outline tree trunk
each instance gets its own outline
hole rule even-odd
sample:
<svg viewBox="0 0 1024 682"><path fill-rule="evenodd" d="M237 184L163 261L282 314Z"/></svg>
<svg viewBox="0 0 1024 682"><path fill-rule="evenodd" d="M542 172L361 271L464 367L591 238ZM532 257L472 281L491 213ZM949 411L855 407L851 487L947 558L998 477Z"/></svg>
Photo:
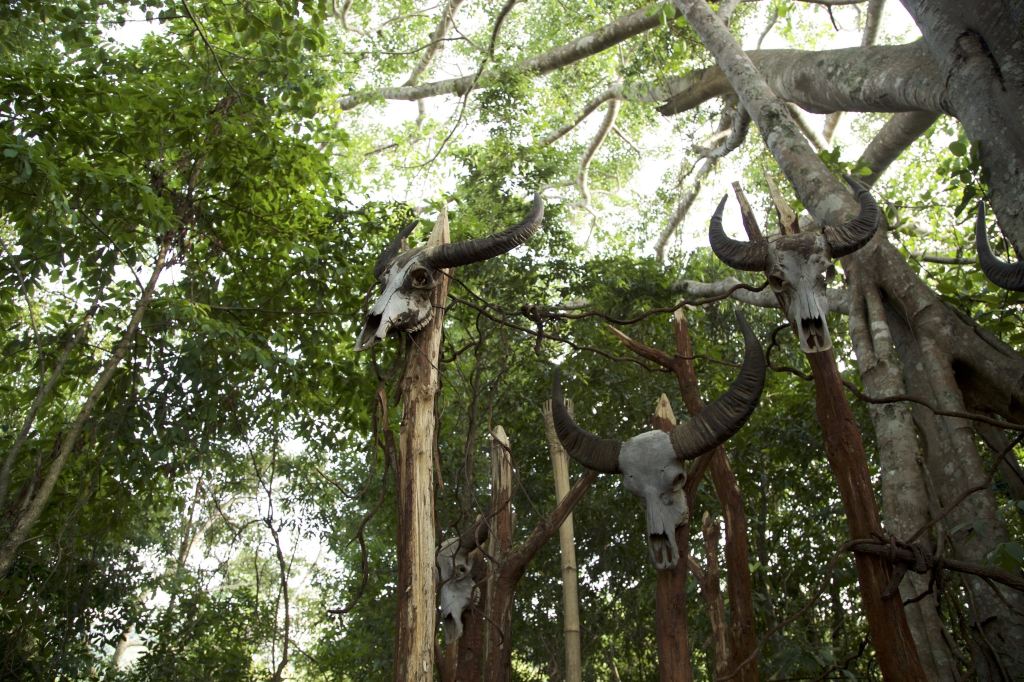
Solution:
<svg viewBox="0 0 1024 682"><path fill-rule="evenodd" d="M784 103L778 99L723 25L712 14L704 0L675 0L676 4L712 53L758 127L768 147L811 214L823 224L841 224L844 217L855 214L853 197L843 189L809 146L790 117ZM816 395L816 411L825 436L826 453L837 479L852 538L861 538L881 530L859 431L845 398L832 352L808 354L813 370ZM888 680L925 680L899 598L883 599L882 592L888 584L891 572L885 563L858 556L856 562L869 629L883 675Z"/></svg>
<svg viewBox="0 0 1024 682"><path fill-rule="evenodd" d="M581 682L582 678L579 605L578 596L578 580L574 538L573 516L569 514L559 528L559 539L561 554L561 572L563 588L563 624L565 655L565 682ZM545 401L543 407L546 435L551 456L556 493L556 503L561 502L569 492L568 457L555 432L550 401ZM570 416L574 416L574 408L572 400L565 400L565 406Z"/></svg>
<svg viewBox="0 0 1024 682"><path fill-rule="evenodd" d="M845 397L833 354L829 351L807 354L812 368L815 388L815 407L825 440L825 451L838 484L846 515L851 539L869 539L882 532L860 433ZM927 680L918 658L915 644L908 627L899 595L884 597L883 592L892 580L892 568L883 559L857 554L856 561L862 602L881 670L886 680Z"/></svg>
<svg viewBox="0 0 1024 682"><path fill-rule="evenodd" d="M436 623L434 484L435 399L439 388L438 361L443 329L443 313L449 279L443 275L433 295L435 314L425 329L412 336L406 370L402 381L403 411L397 472L398 482L398 605L395 659L395 682L432 682ZM449 243L448 214L443 208L428 242L432 245Z"/></svg>
<svg viewBox="0 0 1024 682"><path fill-rule="evenodd" d="M742 495L723 446L719 446L710 455L709 472L725 518L726 535L725 554L730 615L729 645L730 655L730 672L737 666L742 665L734 678L739 682L755 682L760 678L756 657L758 644L754 616L752 580L750 572L748 526ZM676 375L687 411L693 418L704 408L693 364L694 352L685 316L681 309L674 313L677 368Z"/></svg>
<svg viewBox="0 0 1024 682"><path fill-rule="evenodd" d="M981 161L992 189L992 203L1001 227L1019 251L1024 248L1024 195L1019 191L1024 181L1024 43L1021 39L1023 13L1021 3L1008 0L988 0L968 3L957 0L901 0L919 27L945 87L950 105L973 143L979 147Z"/></svg>

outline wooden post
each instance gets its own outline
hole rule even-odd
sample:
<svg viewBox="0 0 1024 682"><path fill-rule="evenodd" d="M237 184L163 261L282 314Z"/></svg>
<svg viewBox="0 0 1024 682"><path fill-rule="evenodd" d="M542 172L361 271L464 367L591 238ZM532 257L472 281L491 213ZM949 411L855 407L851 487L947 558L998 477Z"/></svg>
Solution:
<svg viewBox="0 0 1024 682"><path fill-rule="evenodd" d="M758 644L754 616L752 578L749 566L748 523L739 486L723 445L701 458L707 461L714 488L721 505L726 527L725 557L727 572L727 589L731 617L728 640L731 666L743 665L734 673L737 682L757 682L760 676L756 657ZM673 321L676 350L673 367L687 411L693 418L703 409L704 404L700 394L693 362L694 352L684 312L680 309L675 311ZM686 485L688 503L692 504L702 471L699 464L693 467Z"/></svg>
<svg viewBox="0 0 1024 682"><path fill-rule="evenodd" d="M444 304L447 298L448 278L444 275L433 293L434 315L429 324L420 332L413 335L405 372L402 380L403 412L400 434L398 470L398 604L395 658L395 682L432 682L436 623L434 484L435 399L439 386L437 369L442 335ZM428 242L432 246L449 242L447 211L443 208Z"/></svg>
<svg viewBox="0 0 1024 682"><path fill-rule="evenodd" d="M686 560L689 554L689 524L684 524L676 527L676 538L680 559L674 568L656 572L656 608L655 617L659 678L660 682L688 682L693 679L688 638L688 605L686 592L688 568ZM652 421L655 428L669 433L677 423L670 401L666 395L662 394L657 404Z"/></svg>
<svg viewBox="0 0 1024 682"><path fill-rule="evenodd" d="M692 511L697 488L705 472L709 471L722 507L726 525L726 542L725 553L729 602L731 621L727 640L733 666L743 665L730 673L737 682L757 682L759 675L756 657L757 651L757 637L755 628L749 556L748 528L741 492L722 445L696 460L691 467L684 487L688 505ZM671 355L635 341L614 327L609 328L628 349L674 372L687 410L692 417L704 409L692 360L694 354L686 320L682 310L676 310L674 317L675 354ZM760 234L755 220L748 220L745 213L744 223L750 233ZM689 535L683 541L677 536L681 559L685 556L683 547L689 548ZM667 422L663 427L656 419L655 428L667 428ZM746 206L745 197L740 193L741 205Z"/></svg>
<svg viewBox="0 0 1024 682"><path fill-rule="evenodd" d="M826 456L837 481L847 518L851 539L869 539L883 532L868 470L861 435L843 391L843 387L832 350L807 354L813 373L818 421L824 434ZM904 608L898 591L886 598L883 593L892 580L891 564L879 557L856 552L855 561L859 580L861 597L871 636L885 680L924 680L925 676L917 655L917 650L906 620Z"/></svg>
<svg viewBox="0 0 1024 682"><path fill-rule="evenodd" d="M491 508L490 531L487 546L487 553L499 568L506 562L512 547L513 524L511 500L512 496L512 469L510 443L505 431L501 425L495 427L492 434L491 455ZM499 668L503 668L503 661L510 660L511 634L511 591L515 584L505 584L501 568L491 571L487 586L488 615L485 638L485 664L488 679L500 679Z"/></svg>
<svg viewBox="0 0 1024 682"><path fill-rule="evenodd" d="M559 538L561 554L561 571L563 587L563 624L565 655L565 682L582 682L581 662L580 623L578 596L578 579L574 540L573 516L569 514L559 528ZM552 461L556 495L556 503L560 503L569 493L568 456L557 437L554 427L551 401L544 401L543 410L547 440ZM565 406L570 416L574 416L574 408L572 400L565 400Z"/></svg>

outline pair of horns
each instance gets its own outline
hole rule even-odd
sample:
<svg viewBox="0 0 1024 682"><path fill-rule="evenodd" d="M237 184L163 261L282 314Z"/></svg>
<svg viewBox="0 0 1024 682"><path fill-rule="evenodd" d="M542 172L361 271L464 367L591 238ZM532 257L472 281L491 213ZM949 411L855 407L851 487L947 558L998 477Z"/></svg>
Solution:
<svg viewBox="0 0 1024 682"><path fill-rule="evenodd" d="M695 417L675 427L669 435L675 453L682 460L693 459L723 443L741 428L758 404L765 382L766 362L761 345L742 314L737 312L737 322L743 334L745 346L743 364L738 376L732 383L726 393L707 406ZM564 404L560 379L556 370L553 389L552 410L555 429L561 444L571 456L585 466L603 473L620 473L619 455L622 445L618 440L600 438L578 426L569 415Z"/></svg>
<svg viewBox="0 0 1024 682"><path fill-rule="evenodd" d="M523 221L501 232L485 237L431 247L424 254L425 264L436 269L455 267L490 259L526 242L540 227L544 212L544 204L540 194L536 194L529 213ZM402 241L408 236L416 225L418 221L413 221L402 229L382 253L375 264L374 275L379 280L400 249Z"/></svg>
<svg viewBox="0 0 1024 682"><path fill-rule="evenodd" d="M1000 260L992 252L986 237L986 224L984 202L979 200L976 225L976 246L978 253L980 267L988 279L1002 288L1014 291L1024 291L1024 262L1008 263Z"/></svg>
<svg viewBox="0 0 1024 682"><path fill-rule="evenodd" d="M866 244L873 237L879 222L880 212L876 203L867 188L847 174L844 178L854 191L861 208L858 216L838 227L826 226L823 232L833 258L839 258L854 252ZM764 271L768 265L768 244L766 240L754 242L744 242L732 239L725 234L722 223L722 215L727 196L724 196L719 204L710 222L709 235L710 244L714 252L721 260L735 269L751 271Z"/></svg>

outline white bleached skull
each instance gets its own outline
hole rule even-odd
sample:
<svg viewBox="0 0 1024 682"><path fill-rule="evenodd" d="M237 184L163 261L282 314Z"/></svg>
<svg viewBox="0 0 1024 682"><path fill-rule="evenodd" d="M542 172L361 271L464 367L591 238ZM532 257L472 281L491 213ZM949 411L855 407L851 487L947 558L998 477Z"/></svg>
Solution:
<svg viewBox="0 0 1024 682"><path fill-rule="evenodd" d="M673 448L669 435L662 431L657 430L643 433L624 442L619 455L619 463L624 489L643 500L646 511L647 538L652 561L657 569L662 570L675 566L679 558L679 550L676 538L676 528L688 522L688 509L683 488L686 478L686 472L680 459Z"/></svg>
<svg viewBox="0 0 1024 682"><path fill-rule="evenodd" d="M796 327L801 349L806 353L823 352L832 347L827 321L827 281L835 273L831 261L854 252L866 244L876 232L880 215L879 209L866 188L848 175L845 180L852 186L860 205L859 215L840 226L826 226L822 232L809 232L792 235L776 235L768 239L752 242L742 242L726 237L722 224L722 214L727 196L721 200L710 223L709 237L712 249L721 261L737 269L752 271L764 271L788 319Z"/></svg>
<svg viewBox="0 0 1024 682"><path fill-rule="evenodd" d="M483 560L475 550L487 538L487 526L479 521L469 531L458 537L448 539L441 544L435 559L438 572L439 595L438 603L442 625L445 632L446 642L450 644L462 636L463 629L463 615L474 602L475 579L473 574L474 561Z"/></svg>
<svg viewBox="0 0 1024 682"><path fill-rule="evenodd" d="M356 350L365 350L395 331L416 332L425 327L433 317L432 294L443 275L442 270L485 260L504 253L525 242L540 227L543 217L544 205L539 193L534 199L530 212L523 221L502 232L481 238L434 246L420 246L399 254L403 239L410 234L416 223L409 223L387 247L376 262L374 274L383 290L367 314L364 325L356 344Z"/></svg>
<svg viewBox="0 0 1024 682"><path fill-rule="evenodd" d="M801 348L805 353L821 352L832 348L827 320L828 309L827 284L836 271L829 257L829 248L825 237L819 232L810 232L782 237L778 236L769 239L767 276L770 287L777 297L789 320L795 324Z"/></svg>
<svg viewBox="0 0 1024 682"><path fill-rule="evenodd" d="M685 479L684 461L696 458L723 443L740 429L756 407L764 385L766 365L762 348L743 316L737 313L738 324L744 335L745 347L743 365L739 374L724 394L707 406L696 417L676 426L669 434L658 430L645 432L624 442L599 438L579 427L568 413L563 402L561 385L556 373L552 401L552 410L556 433L567 453L586 467L605 473L622 474L625 489L643 499L646 509L647 539L653 563L658 570L673 568L679 560L679 550L675 537L676 528L688 522L688 511L683 490Z"/></svg>

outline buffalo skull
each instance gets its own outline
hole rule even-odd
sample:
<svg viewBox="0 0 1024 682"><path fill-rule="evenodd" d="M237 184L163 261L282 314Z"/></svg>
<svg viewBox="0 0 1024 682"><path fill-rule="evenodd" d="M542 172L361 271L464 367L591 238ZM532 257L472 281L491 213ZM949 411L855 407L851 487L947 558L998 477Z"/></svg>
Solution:
<svg viewBox="0 0 1024 682"><path fill-rule="evenodd" d="M463 631L463 615L473 602L473 594L475 583L473 574L474 562L474 551L487 539L488 527L481 519L461 535L444 541L437 552L436 559L440 588L438 600L442 625L445 631L446 641L450 644L458 639Z"/></svg>
<svg viewBox="0 0 1024 682"><path fill-rule="evenodd" d="M586 467L604 473L622 474L625 490L643 499L646 507L647 537L652 560L658 570L673 568L680 558L675 536L677 527L688 522L688 510L683 489L686 477L684 462L696 458L723 443L740 429L756 407L764 385L766 364L762 348L743 316L737 313L738 324L744 336L745 346L743 366L727 392L705 408L695 417L675 427L671 433L655 430L643 433L624 442L599 438L577 426L564 406L560 381L555 377L552 408L556 433L567 453Z"/></svg>
<svg viewBox="0 0 1024 682"><path fill-rule="evenodd" d="M787 317L796 327L801 349L806 353L823 352L832 347L827 321L828 305L826 291L827 278L834 272L831 261L854 252L866 244L874 234L879 222L879 209L867 189L847 175L847 181L853 189L860 205L859 215L840 226L827 226L820 232L814 231L790 235L778 235L752 242L744 242L731 239L725 234L722 224L722 215L727 196L722 198L710 222L709 236L711 247L718 258L733 268L750 271L764 271Z"/></svg>
<svg viewBox="0 0 1024 682"><path fill-rule="evenodd" d="M432 296L445 268L457 267L485 260L504 253L525 242L540 226L543 218L544 204L539 194L534 198L531 210L523 221L504 231L485 237L449 244L431 246L422 245L398 254L403 241L417 224L413 221L403 229L379 256L373 273L383 291L369 311L356 345L356 350L365 350L392 331L418 332L429 323L433 315Z"/></svg>
<svg viewBox="0 0 1024 682"><path fill-rule="evenodd" d="M1020 262L1012 263L1003 262L996 257L991 250L986 237L986 223L983 200L978 207L976 226L976 246L978 253L980 267L989 280L1001 287L1013 291L1024 291L1024 263Z"/></svg>

